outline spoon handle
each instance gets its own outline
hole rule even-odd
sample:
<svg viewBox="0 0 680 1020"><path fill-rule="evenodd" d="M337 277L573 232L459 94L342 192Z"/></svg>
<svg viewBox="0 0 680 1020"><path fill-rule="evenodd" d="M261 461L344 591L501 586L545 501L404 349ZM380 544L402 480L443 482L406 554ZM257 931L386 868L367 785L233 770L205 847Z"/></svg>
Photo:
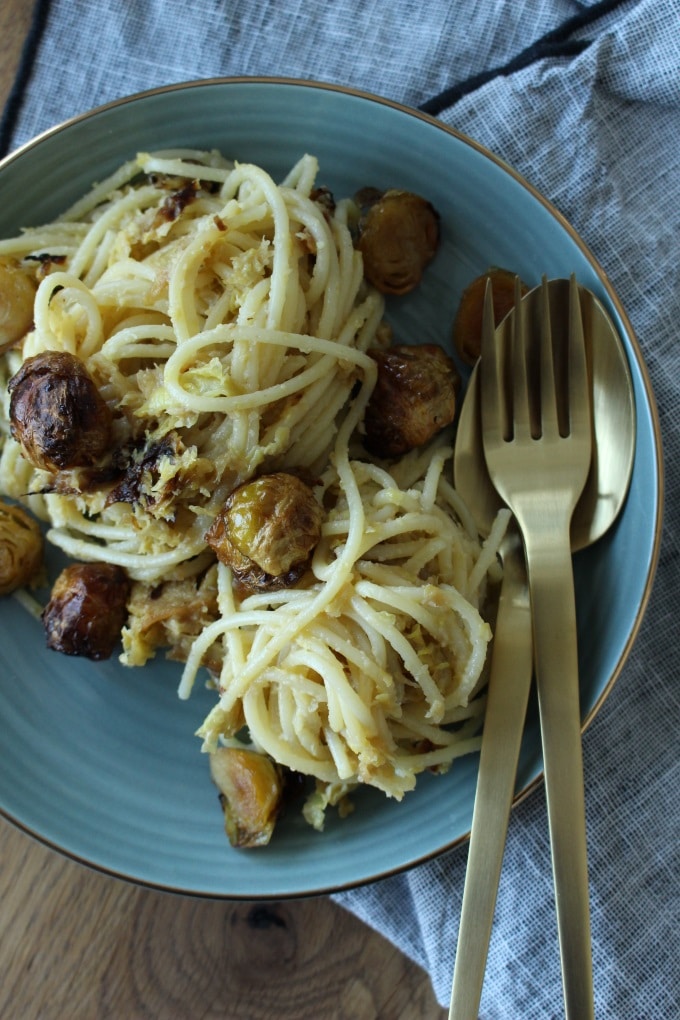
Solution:
<svg viewBox="0 0 680 1020"><path fill-rule="evenodd" d="M544 775L551 848L566 1020L592 1020L594 1013L585 814L585 806L574 584L567 525L562 530L562 544L541 543L539 526L526 526L524 530L532 608L536 679L544 762Z"/></svg>
<svg viewBox="0 0 680 1020"><path fill-rule="evenodd" d="M483 735L454 970L449 1020L477 1020L509 818L515 785L517 766L532 676L532 639L528 589L521 538L512 521L501 548L504 568L490 669Z"/></svg>

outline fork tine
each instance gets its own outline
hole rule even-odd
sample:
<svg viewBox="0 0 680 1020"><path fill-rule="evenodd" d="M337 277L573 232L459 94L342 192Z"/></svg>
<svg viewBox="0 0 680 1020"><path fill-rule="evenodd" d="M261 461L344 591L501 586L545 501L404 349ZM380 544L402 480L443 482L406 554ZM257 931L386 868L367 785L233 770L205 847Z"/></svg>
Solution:
<svg viewBox="0 0 680 1020"><path fill-rule="evenodd" d="M571 433L578 431L590 437L592 415L585 343L578 285L573 273L570 278L569 291L569 342L568 365L569 409L569 428Z"/></svg>
<svg viewBox="0 0 680 1020"><path fill-rule="evenodd" d="M532 433L532 417L528 374L530 333L527 323L527 314L526 303L522 301L521 282L519 276L515 276L514 287L514 306L512 322L512 352L511 385L513 406L509 430L515 438L529 437Z"/></svg>
<svg viewBox="0 0 680 1020"><path fill-rule="evenodd" d="M541 289L541 300L540 304L541 324L539 332L540 344L540 434L547 437L552 437L561 434L555 379L555 354L554 350L549 291L547 277L543 275Z"/></svg>
<svg viewBox="0 0 680 1020"><path fill-rule="evenodd" d="M499 367L499 346L496 342L495 321L491 279L487 278L484 299L482 323L481 351L482 369L481 373L482 405L484 409L484 431L498 441L503 440L505 433L505 405Z"/></svg>

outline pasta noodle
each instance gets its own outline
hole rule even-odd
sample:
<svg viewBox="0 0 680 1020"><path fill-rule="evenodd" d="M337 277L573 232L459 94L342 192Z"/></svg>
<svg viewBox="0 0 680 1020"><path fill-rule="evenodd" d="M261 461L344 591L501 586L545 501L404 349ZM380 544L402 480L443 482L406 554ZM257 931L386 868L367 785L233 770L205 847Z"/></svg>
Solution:
<svg viewBox="0 0 680 1020"><path fill-rule="evenodd" d="M273 606L271 595L255 594L226 612L196 640L184 672L181 695L187 696L203 654L212 643L229 637L232 642L219 678L220 700L199 731L211 748L223 733L234 734L245 722L255 744L292 769L316 776L322 782L357 779L398 797L413 787L418 771L446 763L475 746L482 701L470 702L482 672L490 631L477 610L482 589L469 588L480 551L475 540L460 531L443 490L428 501L421 478L403 492L403 504L391 501L398 484L388 473L361 462L347 462L357 486L348 497L333 466L323 476L323 493L333 503L311 568L316 580ZM361 518L359 546L346 556L348 537ZM455 734L447 727L467 717L469 723ZM219 585L229 589L228 571L220 569ZM440 578L460 577L460 589ZM421 546L429 550L428 563L422 564Z"/></svg>
<svg viewBox="0 0 680 1020"><path fill-rule="evenodd" d="M259 166L229 162L216 152L180 150L138 156L98 185L59 220L0 243L0 256L35 261L38 282L32 332L4 357L6 379L28 358L46 351L65 351L81 359L112 411L118 482L73 470L59 480L26 462L8 429L9 407L5 396L5 435L0 463L0 487L48 523L47 539L74 559L120 565L133 582L121 659L127 666L142 665L162 646L185 663L178 694L186 699L201 669L207 665L219 698L199 731L206 751L238 739L245 726L252 745L283 766L316 778L318 788L305 809L309 821L320 827L324 808L360 782L400 799L424 769L445 769L456 756L477 747L483 699L473 697L480 687L490 630L482 611L505 519L501 515L487 545L481 547L465 509L448 479L450 435L389 465L367 457L360 445L361 421L378 371L368 349L384 344L382 296L364 282L361 255L353 248L350 200L331 205L317 187L318 161L306 154L279 185ZM257 474L288 469L308 472L324 512L321 538L305 576L292 588L238 596L229 567L216 561L204 537L230 492Z"/></svg>

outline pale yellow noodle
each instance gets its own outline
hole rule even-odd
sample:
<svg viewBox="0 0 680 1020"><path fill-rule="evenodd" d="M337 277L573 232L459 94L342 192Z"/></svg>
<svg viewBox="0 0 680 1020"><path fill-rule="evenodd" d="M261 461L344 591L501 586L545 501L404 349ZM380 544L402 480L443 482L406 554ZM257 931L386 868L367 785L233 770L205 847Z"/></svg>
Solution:
<svg viewBox="0 0 680 1020"><path fill-rule="evenodd" d="M231 489L257 472L305 469L320 479L315 490L326 511L321 537L306 574L296 587L242 597L235 593L230 569L222 564L211 574L215 604L196 634L173 649L185 659L178 695L187 699L205 663L210 662L217 701L199 731L206 751L235 740L245 723L250 743L284 766L316 778L327 804L361 782L400 798L424 768L446 768L457 755L475 748L483 702L471 696L481 681L490 631L482 613L507 516L501 515L482 548L469 513L450 482L450 435L392 465L369 460L360 449L361 422L376 381L377 364L367 353L379 340L385 302L363 279L363 262L352 238L353 203L341 198L332 213L316 196L318 165L313 155L303 156L278 185L262 167L229 161L215 151L179 149L132 159L71 207L62 219L0 243L0 254L16 257L65 254L65 263L47 262L35 299L35 327L18 350L6 356L7 379L27 356L54 349L80 356L114 413L114 441L129 452L130 492L140 487L138 502L112 499L95 487L51 492L50 475L30 467L7 432L0 461L0 487L31 505L48 524L48 539L73 559L121 564L144 593L172 581L199 580L215 560L204 535ZM125 662L146 661L149 652L135 647L134 619L123 632ZM180 616L168 625L181 634ZM305 812L319 825L319 809ZM136 475L138 461L152 466Z"/></svg>

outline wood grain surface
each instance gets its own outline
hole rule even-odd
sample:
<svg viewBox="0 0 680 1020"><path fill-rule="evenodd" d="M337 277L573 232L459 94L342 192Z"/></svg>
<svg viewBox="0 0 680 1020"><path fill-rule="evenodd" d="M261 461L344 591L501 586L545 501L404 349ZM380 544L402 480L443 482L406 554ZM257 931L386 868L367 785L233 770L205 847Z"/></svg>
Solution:
<svg viewBox="0 0 680 1020"><path fill-rule="evenodd" d="M211 901L142 889L91 870L42 845L0 817L0 1019L11 1020L268 1020L441 1020L447 1015L436 1002L427 975L389 943L327 897L271 903ZM27 0L0 0L0 109L7 103L34 6Z"/></svg>

